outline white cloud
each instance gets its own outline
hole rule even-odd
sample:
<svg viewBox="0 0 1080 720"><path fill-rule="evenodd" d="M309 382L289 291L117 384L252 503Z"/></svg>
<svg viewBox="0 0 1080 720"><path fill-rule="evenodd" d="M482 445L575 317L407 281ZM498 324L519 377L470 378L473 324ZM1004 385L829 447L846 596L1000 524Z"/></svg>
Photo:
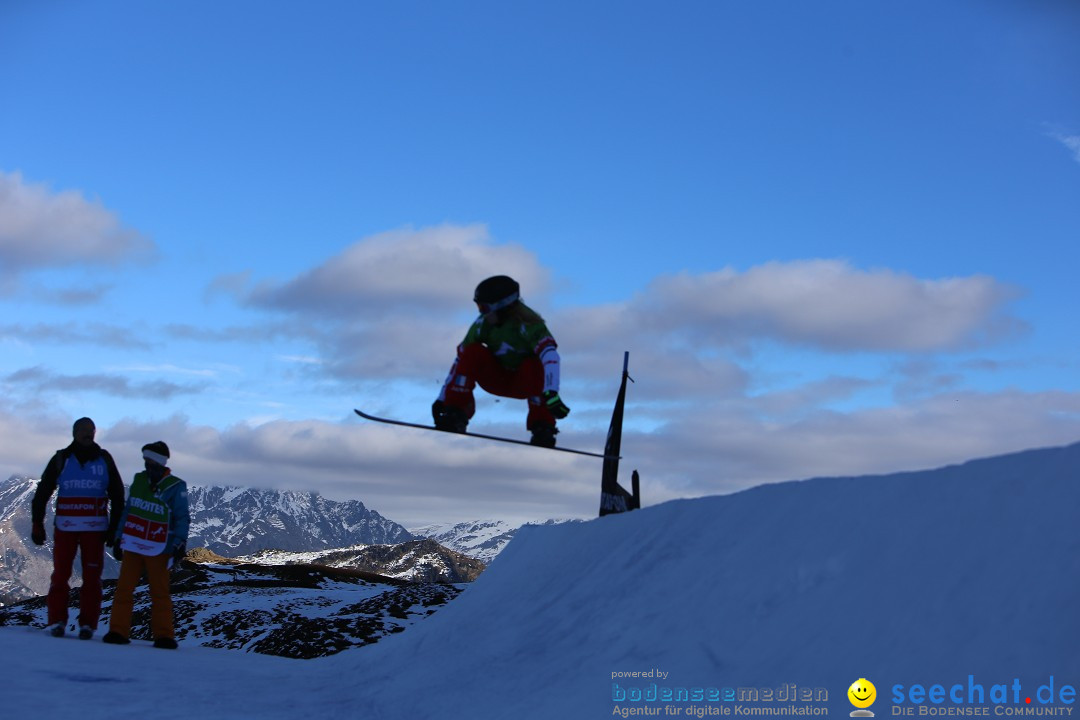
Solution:
<svg viewBox="0 0 1080 720"><path fill-rule="evenodd" d="M322 365L323 361L321 358L313 356L289 355L278 355L278 359L287 363L295 363L305 365Z"/></svg>
<svg viewBox="0 0 1080 720"><path fill-rule="evenodd" d="M280 284L265 282L250 293L248 301L254 305L304 314L322 318L331 315L343 318L372 320L376 318L421 310L451 312L470 307L472 292L478 282L491 275L510 274L522 284L524 292L539 293L547 289L547 272L540 265L535 255L518 245L493 243L482 225L444 226L387 232L361 240L320 265Z"/></svg>
<svg viewBox="0 0 1080 720"><path fill-rule="evenodd" d="M283 282L258 284L242 298L255 306L288 314L295 333L303 333L324 362L313 369L340 379L441 379L474 311L469 297L477 280L502 272L518 278L527 301L543 314L573 369L566 380L611 378L624 350L632 351L636 366L652 377L649 397L686 398L704 393L739 394L750 382L741 361L752 356L755 344L764 341L827 352L916 353L966 349L1016 336L1027 328L1006 312L1008 304L1019 291L986 276L925 279L889 270L860 270L843 261L818 259L768 263L740 272L733 269L662 276L636 294L602 306L547 309L548 272L531 253L517 246L494 244L483 226L448 226L386 233L362 240L332 258Z"/></svg>
<svg viewBox="0 0 1080 720"><path fill-rule="evenodd" d="M169 363L159 363L157 364L134 365L107 367L105 369L111 372L161 374L188 376L195 376L207 378L216 378L223 372L229 372L238 375L241 371L238 367L219 364L212 368L198 368L182 367Z"/></svg>
<svg viewBox="0 0 1080 720"><path fill-rule="evenodd" d="M632 302L628 314L650 330L681 341L688 347L709 348L727 347L762 338L832 351L916 352L959 349L999 339L1024 329L1020 322L1003 314L1004 305L1017 296L1017 290L986 276L926 280L888 270L863 271L837 260L806 260L789 262L771 262L740 273L730 269L701 274L684 274L660 277Z"/></svg>
<svg viewBox="0 0 1080 720"><path fill-rule="evenodd" d="M123 226L115 214L97 202L88 200L76 191L53 192L46 185L26 183L21 174L0 171L0 280L6 290L11 291L22 273L45 268L78 265L108 265L152 256L154 244L138 232Z"/></svg>
<svg viewBox="0 0 1080 720"><path fill-rule="evenodd" d="M59 374L40 366L19 369L2 378L5 383L11 386L21 386L38 396L46 398L55 393L77 392L84 393L99 393L120 398L153 398L160 401L167 401L177 396L201 393L205 388L200 386L182 385L163 380L157 380L136 383L124 375L96 373L72 375Z"/></svg>
<svg viewBox="0 0 1080 720"><path fill-rule="evenodd" d="M44 343L64 345L83 345L104 346L130 350L149 349L152 345L128 327L98 322L67 322L58 324L38 323L33 325L19 324L0 325L0 337L30 344Z"/></svg>
<svg viewBox="0 0 1080 720"><path fill-rule="evenodd" d="M1066 147L1070 151L1077 162L1080 162L1080 135L1070 135L1064 132L1057 130L1050 130L1047 134L1052 138L1056 140Z"/></svg>
<svg viewBox="0 0 1080 720"><path fill-rule="evenodd" d="M445 226L391 231L360 240L324 262L285 281L254 281L247 275L223 276L213 283L213 290L234 293L242 302L257 308L285 313L297 319L292 331L303 334L317 346L321 368L332 376L345 379L439 376L450 366L455 350L476 310L471 300L476 283L491 275L508 274L518 280L527 299L544 297L549 285L548 273L535 255L519 245L494 243L483 225Z"/></svg>

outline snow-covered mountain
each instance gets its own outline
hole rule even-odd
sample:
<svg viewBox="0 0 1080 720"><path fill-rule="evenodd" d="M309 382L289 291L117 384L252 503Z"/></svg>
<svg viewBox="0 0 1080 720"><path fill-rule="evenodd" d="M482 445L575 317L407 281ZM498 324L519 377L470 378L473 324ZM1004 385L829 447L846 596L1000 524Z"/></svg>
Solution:
<svg viewBox="0 0 1080 720"><path fill-rule="evenodd" d="M489 563L503 550L520 528L499 520L488 520L451 524L431 525L409 530L413 535L434 540L441 545L473 558ZM549 525L577 521L552 519L540 522L530 522L529 525Z"/></svg>
<svg viewBox="0 0 1080 720"><path fill-rule="evenodd" d="M38 547L31 543L31 504L38 480L14 475L0 482L0 605L47 592L52 571L51 526L47 530L50 541L46 546ZM119 567L111 558L107 558L105 571L107 576L116 577ZM81 585L81 575L76 561L71 586Z"/></svg>
<svg viewBox="0 0 1080 720"><path fill-rule="evenodd" d="M479 720L660 716L783 715L846 717L853 709L846 692L857 678L875 683L878 697L870 709L877 717L960 716L1072 715L1080 682L1080 621L1075 610L1080 596L1080 448L1079 444L980 460L936 470L859 478L826 478L770 485L726 496L676 501L590 522L523 528L473 585L432 616L374 645L304 662L185 646L178 653L48 638L27 628L0 628L0 656L19 659L5 665L4 709L13 716L59 717L77 705L84 720L146 715L161 720L258 716L267 720L293 720L342 714L391 720L467 717ZM177 677L199 679L163 703L158 688L175 686ZM258 607L259 595L251 594L242 606Z"/></svg>
<svg viewBox="0 0 1080 720"><path fill-rule="evenodd" d="M434 540L424 539L389 545L361 545L329 551L316 551L301 553L270 550L239 558L236 560L267 565L281 565L312 564L334 568L347 568L377 573L392 578L417 582L465 583L474 581L484 569L483 562L446 548Z"/></svg>
<svg viewBox="0 0 1080 720"><path fill-rule="evenodd" d="M332 549L364 544L393 544L415 539L404 527L383 517L357 500L339 502L326 499L314 492L299 492L230 487L207 487L191 486L189 490L189 504L192 518L188 547L206 547L224 556L234 557L271 549L301 552Z"/></svg>
<svg viewBox="0 0 1080 720"><path fill-rule="evenodd" d="M412 535L433 540L443 546L486 563L490 563L502 550L518 530L518 526L513 526L505 522L497 521L480 521L452 524L430 525L408 530Z"/></svg>

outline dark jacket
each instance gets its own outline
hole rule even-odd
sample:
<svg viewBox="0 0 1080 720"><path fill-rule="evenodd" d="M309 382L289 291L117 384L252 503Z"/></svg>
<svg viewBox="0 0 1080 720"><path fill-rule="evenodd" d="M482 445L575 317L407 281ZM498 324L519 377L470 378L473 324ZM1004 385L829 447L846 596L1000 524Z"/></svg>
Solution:
<svg viewBox="0 0 1080 720"><path fill-rule="evenodd" d="M97 444L93 443L85 448L73 441L69 446L56 452L50 460L42 474L32 501L32 523L43 523L48 503L57 488L59 477L69 457L73 455L82 466L101 457L105 461L109 477L108 488L110 520L106 538L114 537L125 502L125 490L121 476L111 455Z"/></svg>

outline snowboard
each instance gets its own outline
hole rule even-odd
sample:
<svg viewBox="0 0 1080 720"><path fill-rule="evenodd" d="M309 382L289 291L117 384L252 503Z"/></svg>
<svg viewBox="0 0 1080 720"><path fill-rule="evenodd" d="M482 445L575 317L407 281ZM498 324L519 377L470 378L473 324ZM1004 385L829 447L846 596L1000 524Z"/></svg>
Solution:
<svg viewBox="0 0 1080 720"><path fill-rule="evenodd" d="M543 448L543 446L532 445L529 441L466 431L462 433L450 433L456 435L460 435L528 446L593 457L604 458L614 457L599 453L563 447ZM445 432L431 425L378 417L366 413L354 408L355 413L362 418L376 422L420 429L439 432Z"/></svg>

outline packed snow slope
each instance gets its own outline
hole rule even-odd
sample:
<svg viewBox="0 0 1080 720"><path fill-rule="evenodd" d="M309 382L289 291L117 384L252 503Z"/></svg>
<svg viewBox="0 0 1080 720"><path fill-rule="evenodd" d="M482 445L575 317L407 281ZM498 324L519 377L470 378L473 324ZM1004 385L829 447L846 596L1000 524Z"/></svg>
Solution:
<svg viewBox="0 0 1080 720"><path fill-rule="evenodd" d="M160 718L299 717L428 718L607 718L624 709L653 710L684 717L741 705L722 701L648 702L653 683L663 689L796 688L827 692L816 713L845 718L852 708L845 693L854 680L868 678L878 687L874 711L879 718L917 707L906 693L913 685L955 687L966 702L980 685L991 717L1001 708L1075 708L1071 702L1040 703L1039 687L1080 687L1080 533L1076 521L1080 498L1080 444L988 459L931 471L862 478L829 478L765 486L728 496L678 501L585 523L523 528L476 583L432 617L378 644L315 660L293 661L184 646L176 652L47 638L24 628L0 628L5 684L0 705L13 716L60 717L75 702L86 719L147 715ZM1010 687L1007 704L990 704L994 685ZM637 689L646 700L620 702L618 693ZM773 711L791 703L761 702L751 706ZM615 673L662 672L662 677L625 677Z"/></svg>

